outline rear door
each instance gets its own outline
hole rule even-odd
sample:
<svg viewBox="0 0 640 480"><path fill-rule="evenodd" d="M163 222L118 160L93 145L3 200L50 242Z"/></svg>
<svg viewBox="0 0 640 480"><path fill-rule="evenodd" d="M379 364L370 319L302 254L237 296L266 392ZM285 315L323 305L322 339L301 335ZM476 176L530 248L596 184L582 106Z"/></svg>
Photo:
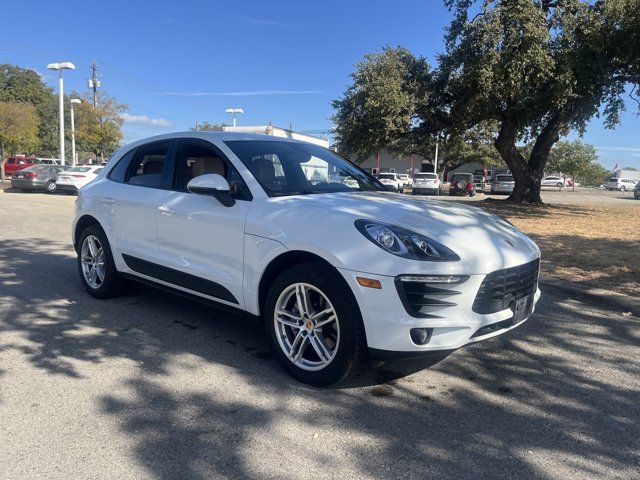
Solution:
<svg viewBox="0 0 640 480"><path fill-rule="evenodd" d="M182 139L175 158L173 187L157 210L159 262L163 267L159 271L166 281L229 304L243 307L244 235L245 222L252 198L248 188L237 171L220 150L211 143L200 139ZM186 188L189 181L197 176L211 173L220 174L226 178L231 187L231 193L236 201L234 205L229 207L223 205L213 197L189 193Z"/></svg>

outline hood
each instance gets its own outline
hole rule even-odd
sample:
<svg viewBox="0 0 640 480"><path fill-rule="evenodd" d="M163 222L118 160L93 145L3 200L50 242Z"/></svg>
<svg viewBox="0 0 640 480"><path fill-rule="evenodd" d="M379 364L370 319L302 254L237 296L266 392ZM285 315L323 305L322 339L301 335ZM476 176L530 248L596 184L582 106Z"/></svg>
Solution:
<svg viewBox="0 0 640 480"><path fill-rule="evenodd" d="M305 206L316 206L326 211L332 211L353 217L353 221L360 219L368 219L403 227L438 241L451 249L460 256L464 269L471 273L488 273L495 270L528 262L538 257L540 252L534 242L512 225L503 219L480 208L463 204L459 202L412 198L405 195L385 192L341 192L328 194L314 195L306 199Z"/></svg>

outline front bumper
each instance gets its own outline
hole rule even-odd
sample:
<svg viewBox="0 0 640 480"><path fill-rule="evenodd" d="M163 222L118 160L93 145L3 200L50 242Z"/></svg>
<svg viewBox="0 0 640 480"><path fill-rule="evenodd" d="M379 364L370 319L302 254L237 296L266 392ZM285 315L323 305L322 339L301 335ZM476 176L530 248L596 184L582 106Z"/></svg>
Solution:
<svg viewBox="0 0 640 480"><path fill-rule="evenodd" d="M433 354L453 351L465 345L500 335L521 325L524 321L517 324L509 324L515 313L510 309L484 315L474 312L472 308L479 289L486 275L470 275L465 282L451 286L458 292L448 306L444 305L435 312L439 318L418 318L409 314L403 304L395 284L395 277L378 275L343 269L339 270L352 288L361 311L369 349L379 357L389 356L406 358L428 356ZM432 328L431 338L426 345L417 345L411 340L410 332L412 328ZM357 277L364 277L380 281L382 289L374 289L361 286L357 281ZM496 330L486 329L487 333L474 336L480 329L492 324L498 324ZM540 290L536 288L534 296L534 307L540 297Z"/></svg>

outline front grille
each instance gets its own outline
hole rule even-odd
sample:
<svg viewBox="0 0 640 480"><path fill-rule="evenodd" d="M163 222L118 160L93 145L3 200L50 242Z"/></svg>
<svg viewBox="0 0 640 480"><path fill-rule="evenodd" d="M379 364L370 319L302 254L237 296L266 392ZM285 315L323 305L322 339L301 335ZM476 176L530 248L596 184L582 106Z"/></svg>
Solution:
<svg viewBox="0 0 640 480"><path fill-rule="evenodd" d="M428 283L417 281L402 281L399 276L395 281L400 298L406 310L411 316L419 318L444 318L441 314L442 309L457 305L449 300L454 297L462 292L452 289L456 285L441 283Z"/></svg>
<svg viewBox="0 0 640 480"><path fill-rule="evenodd" d="M498 312L510 308L514 301L535 293L537 286L539 270L539 259L535 260L519 266L500 270L488 274L483 281L479 289L473 304L472 310L477 313L482 314L488 314Z"/></svg>

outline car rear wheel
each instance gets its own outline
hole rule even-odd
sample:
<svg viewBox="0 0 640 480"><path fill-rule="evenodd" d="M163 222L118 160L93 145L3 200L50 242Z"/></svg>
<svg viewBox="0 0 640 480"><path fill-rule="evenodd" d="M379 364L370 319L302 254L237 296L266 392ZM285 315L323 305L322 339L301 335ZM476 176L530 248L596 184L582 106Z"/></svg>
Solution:
<svg viewBox="0 0 640 480"><path fill-rule="evenodd" d="M626 190L626 188L623 184L623 186L621 186L620 190L623 192L627 191Z"/></svg>
<svg viewBox="0 0 640 480"><path fill-rule="evenodd" d="M364 356L366 343L359 308L348 286L338 272L321 264L308 263L295 266L281 274L272 284L265 303L264 317L279 363L292 376L301 382L317 386L326 386L338 382L356 371Z"/></svg>
<svg viewBox="0 0 640 480"><path fill-rule="evenodd" d="M121 293L122 280L116 269L109 243L103 231L97 225L90 225L81 233L78 250L78 267L81 280L86 291L91 295L97 298L103 299L115 297Z"/></svg>
<svg viewBox="0 0 640 480"><path fill-rule="evenodd" d="M54 193L56 190L56 183L53 181L49 181L48 183L47 181L45 188L47 193Z"/></svg>

